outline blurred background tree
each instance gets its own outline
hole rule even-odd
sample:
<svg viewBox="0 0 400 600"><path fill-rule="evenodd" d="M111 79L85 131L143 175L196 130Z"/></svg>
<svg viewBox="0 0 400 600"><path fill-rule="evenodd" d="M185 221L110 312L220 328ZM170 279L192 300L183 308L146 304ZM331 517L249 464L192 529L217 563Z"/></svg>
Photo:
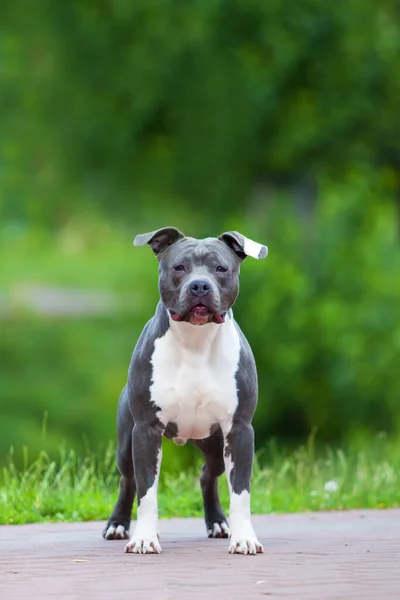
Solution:
<svg viewBox="0 0 400 600"><path fill-rule="evenodd" d="M10 446L55 449L62 440L83 450L85 438L92 446L113 437L117 396L124 383L130 354L144 320L150 317L157 298L156 265L150 251L129 249L135 233L171 223L199 238L233 228L269 245L271 254L265 264L247 260L242 269L242 290L235 312L254 348L259 368L260 402L255 421L258 447L275 435L284 443L301 440L317 428L320 441L344 440L380 430L395 434L400 430L400 379L397 365L400 348L400 251L398 239L398 213L400 142L400 4L398 0L299 1L277 0L72 0L65 3L37 0L34 6L15 0L0 7L0 209L1 213L0 336L0 451L4 457ZM80 295L83 289L92 293L89 299Z"/></svg>

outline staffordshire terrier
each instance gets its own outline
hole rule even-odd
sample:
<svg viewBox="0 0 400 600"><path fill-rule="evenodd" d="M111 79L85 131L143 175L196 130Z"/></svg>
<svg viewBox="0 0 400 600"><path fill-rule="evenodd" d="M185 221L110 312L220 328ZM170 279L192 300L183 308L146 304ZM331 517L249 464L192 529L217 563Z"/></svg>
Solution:
<svg viewBox="0 0 400 600"><path fill-rule="evenodd" d="M134 246L150 245L159 262L159 283L160 299L155 314L145 327L134 350L129 369L127 383L120 395L117 418L118 440L117 463L120 474L119 497L103 533L105 539L128 539L134 498L136 493L138 501L136 528L124 551L135 553L160 553L157 491L161 462L162 435L182 445L188 440L201 450L205 459L200 480L208 538L229 538L229 552L253 555L264 551L252 527L250 512L250 485L254 454L254 436L252 421L258 396L256 366L250 346L233 316L232 307L238 295L240 266L247 255L259 259L267 257L268 249L234 231L224 233L217 238L196 239L186 236L174 227L167 227L135 237ZM219 500L217 479L226 470L230 494L229 526Z"/></svg>

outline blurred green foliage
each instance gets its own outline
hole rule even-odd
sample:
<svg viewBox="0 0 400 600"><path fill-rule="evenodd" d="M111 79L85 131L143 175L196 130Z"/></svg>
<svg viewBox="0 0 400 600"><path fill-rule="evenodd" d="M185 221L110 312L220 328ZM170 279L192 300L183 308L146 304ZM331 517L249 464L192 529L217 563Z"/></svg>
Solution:
<svg viewBox="0 0 400 600"><path fill-rule="evenodd" d="M122 214L155 225L154 204L172 203L177 214L189 200L200 213L214 212L212 222L220 227L227 211L242 216L255 181L313 181L321 173L339 177L355 162L398 168L399 163L400 33L398 0L303 1L265 0L72 0L68 3L37 0L31 8L14 1L1 7L2 99L0 104L2 124L2 204L6 214L57 224L88 202L118 215ZM202 217L199 230L207 234L210 221ZM398 186L397 172L390 171L391 185Z"/></svg>
<svg viewBox="0 0 400 600"><path fill-rule="evenodd" d="M400 431L400 378L397 365L400 348L400 256L398 222L400 135L400 33L398 0L351 0L347 2L264 0L187 1L177 0L75 0L65 3L37 0L34 7L7 2L0 9L0 253L0 288L15 308L7 318L0 312L0 451L27 443L35 452L44 447L52 452L63 439L83 449L85 437L91 444L114 437L115 406L136 338L157 301L157 266L150 250L129 248L134 234L171 223L193 236L216 235L232 227L270 246L270 257L263 263L246 259L242 269L242 290L234 312L253 346L259 368L260 402L255 421L259 447L272 435L287 440L317 431L322 441L350 437L374 430ZM67 319L34 316L17 307L20 285L29 283L113 291L133 296L114 315ZM47 419L46 438L42 432L44 414Z"/></svg>

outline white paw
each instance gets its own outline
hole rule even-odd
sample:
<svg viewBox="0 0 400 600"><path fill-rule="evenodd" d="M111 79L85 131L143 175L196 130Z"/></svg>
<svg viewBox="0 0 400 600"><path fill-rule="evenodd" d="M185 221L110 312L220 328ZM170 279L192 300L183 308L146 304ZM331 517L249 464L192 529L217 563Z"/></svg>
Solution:
<svg viewBox="0 0 400 600"><path fill-rule="evenodd" d="M125 528L123 525L110 525L106 530L103 535L106 540L125 539L129 539L129 533Z"/></svg>
<svg viewBox="0 0 400 600"><path fill-rule="evenodd" d="M256 537L246 538L248 539L242 539L231 537L229 548L229 553L233 554L237 553L247 555L245 554L255 555L258 553L262 553L264 552L262 544L258 541Z"/></svg>
<svg viewBox="0 0 400 600"><path fill-rule="evenodd" d="M146 535L140 536L134 534L132 538L125 547L125 552L128 553L144 554L148 553L159 554L162 552L161 546L160 546L157 534Z"/></svg>
<svg viewBox="0 0 400 600"><path fill-rule="evenodd" d="M212 524L212 528L207 529L207 534L209 538L228 538L230 534L229 528L227 524L224 522L221 523L215 522Z"/></svg>

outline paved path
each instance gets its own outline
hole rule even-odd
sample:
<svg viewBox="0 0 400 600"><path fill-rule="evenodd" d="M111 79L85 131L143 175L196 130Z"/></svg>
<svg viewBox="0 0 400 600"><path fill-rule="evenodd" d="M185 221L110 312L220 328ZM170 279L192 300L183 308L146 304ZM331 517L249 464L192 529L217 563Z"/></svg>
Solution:
<svg viewBox="0 0 400 600"><path fill-rule="evenodd" d="M254 524L265 549L265 555L249 556L232 556L227 553L227 540L209 540L204 537L203 523L197 519L180 519L161 521L160 531L163 553L159 556L123 554L123 541L105 541L99 536L103 523L52 524L0 527L0 600L36 599L89 600L172 600L183 599L231 600L264 597L299 600L390 600L400 600L400 510L359 511L254 517Z"/></svg>

